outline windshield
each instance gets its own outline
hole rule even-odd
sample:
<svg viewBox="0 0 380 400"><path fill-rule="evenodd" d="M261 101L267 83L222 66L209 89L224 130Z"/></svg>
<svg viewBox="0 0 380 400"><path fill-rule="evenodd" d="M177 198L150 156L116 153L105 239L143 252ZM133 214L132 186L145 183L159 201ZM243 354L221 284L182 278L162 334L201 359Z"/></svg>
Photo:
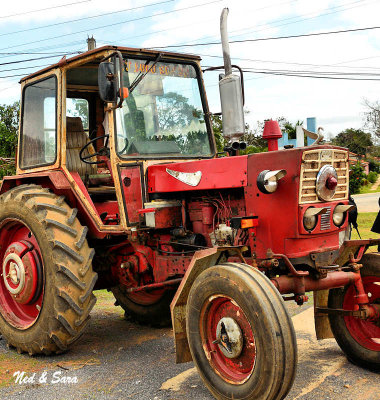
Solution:
<svg viewBox="0 0 380 400"><path fill-rule="evenodd" d="M204 116L197 75L195 68L191 65L185 64L158 62L154 65L154 61L130 59L125 59L124 87L130 88L143 74L147 73L124 101L121 108L116 109L116 120L117 130L116 141L118 154L123 157L168 156L182 157L212 156L212 152Z"/></svg>

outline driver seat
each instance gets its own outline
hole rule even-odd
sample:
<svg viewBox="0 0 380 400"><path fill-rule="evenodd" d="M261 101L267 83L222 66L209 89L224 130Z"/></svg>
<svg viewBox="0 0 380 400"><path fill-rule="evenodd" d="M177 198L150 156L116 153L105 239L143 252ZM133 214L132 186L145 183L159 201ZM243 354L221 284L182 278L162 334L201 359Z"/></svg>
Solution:
<svg viewBox="0 0 380 400"><path fill-rule="evenodd" d="M80 117L66 117L66 166L69 171L78 173L82 178L86 175L95 175L97 172L97 165L84 163L79 156L80 150L90 141L87 135L84 131L82 121ZM89 155L95 153L93 146L90 146L84 151L83 156ZM88 159L90 161L96 161L96 157Z"/></svg>

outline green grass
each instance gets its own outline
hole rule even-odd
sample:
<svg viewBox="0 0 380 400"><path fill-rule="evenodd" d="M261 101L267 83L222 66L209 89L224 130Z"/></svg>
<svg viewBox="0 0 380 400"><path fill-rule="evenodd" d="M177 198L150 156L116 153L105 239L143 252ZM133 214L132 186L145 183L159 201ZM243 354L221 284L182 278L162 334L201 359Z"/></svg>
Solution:
<svg viewBox="0 0 380 400"><path fill-rule="evenodd" d="M380 192L380 186L379 186L374 190L371 189L373 185L374 184L368 184L370 185L361 186L360 189L359 194L376 193Z"/></svg>
<svg viewBox="0 0 380 400"><path fill-rule="evenodd" d="M377 212L371 212L367 213L359 213L358 218L358 228L362 239L371 239L369 238L375 239L379 238L379 234L370 231L370 230L377 215ZM355 229L353 229L351 239L359 239L359 237Z"/></svg>

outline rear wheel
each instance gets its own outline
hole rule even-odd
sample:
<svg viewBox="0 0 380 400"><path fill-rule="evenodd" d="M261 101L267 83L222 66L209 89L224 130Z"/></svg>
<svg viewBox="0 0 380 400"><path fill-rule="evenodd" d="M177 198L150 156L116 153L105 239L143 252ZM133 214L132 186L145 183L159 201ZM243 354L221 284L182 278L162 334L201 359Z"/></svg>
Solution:
<svg viewBox="0 0 380 400"><path fill-rule="evenodd" d="M65 351L71 343L80 337L89 319L89 314L96 300L92 293L97 276L91 269L93 250L89 248L86 239L87 228L80 225L76 216L77 210L69 208L64 199L37 185L22 185L8 191L0 197L0 257L1 261L0 294L0 332L10 345L16 347L19 352L27 352L31 354L59 352Z"/></svg>
<svg viewBox="0 0 380 400"><path fill-rule="evenodd" d="M191 288L187 306L187 335L193 360L204 382L213 395L219 399L271 400L283 399L291 388L295 376L297 359L297 345L292 323L280 295L268 279L258 271L247 265L235 263L226 263L208 269L199 275Z"/></svg>
<svg viewBox="0 0 380 400"><path fill-rule="evenodd" d="M159 289L147 291L141 291L127 294L125 286L120 285L111 289L119 305L124 309L127 318L129 318L141 324L159 327L164 327L171 325L170 305L176 290L168 289Z"/></svg>
<svg viewBox="0 0 380 400"><path fill-rule="evenodd" d="M380 371L380 321L371 321L363 320L350 316L346 316L330 314L329 318L332 331L338 344L345 353L350 361L365 368L377 371ZM380 254L367 254L362 259L363 266L361 273L364 289L368 295L370 304L376 304L380 305ZM355 298L356 292L354 286L350 285L343 288L334 289L329 291L329 308L351 310L355 310Z"/></svg>

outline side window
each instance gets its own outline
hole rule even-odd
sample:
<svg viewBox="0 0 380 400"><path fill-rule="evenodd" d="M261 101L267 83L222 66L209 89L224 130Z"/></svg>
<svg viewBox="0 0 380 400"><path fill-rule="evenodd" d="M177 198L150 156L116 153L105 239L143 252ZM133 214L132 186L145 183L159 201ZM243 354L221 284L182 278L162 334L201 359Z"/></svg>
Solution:
<svg viewBox="0 0 380 400"><path fill-rule="evenodd" d="M53 164L56 159L57 148L56 144L57 130L57 120L56 115L57 111L56 90L57 83L55 75L46 79L39 81L27 86L23 93L21 142L20 165L21 168L27 168Z"/></svg>
<svg viewBox="0 0 380 400"><path fill-rule="evenodd" d="M84 131L89 135L89 105L87 99L77 98L67 98L66 103L66 117L80 117L82 121Z"/></svg>

